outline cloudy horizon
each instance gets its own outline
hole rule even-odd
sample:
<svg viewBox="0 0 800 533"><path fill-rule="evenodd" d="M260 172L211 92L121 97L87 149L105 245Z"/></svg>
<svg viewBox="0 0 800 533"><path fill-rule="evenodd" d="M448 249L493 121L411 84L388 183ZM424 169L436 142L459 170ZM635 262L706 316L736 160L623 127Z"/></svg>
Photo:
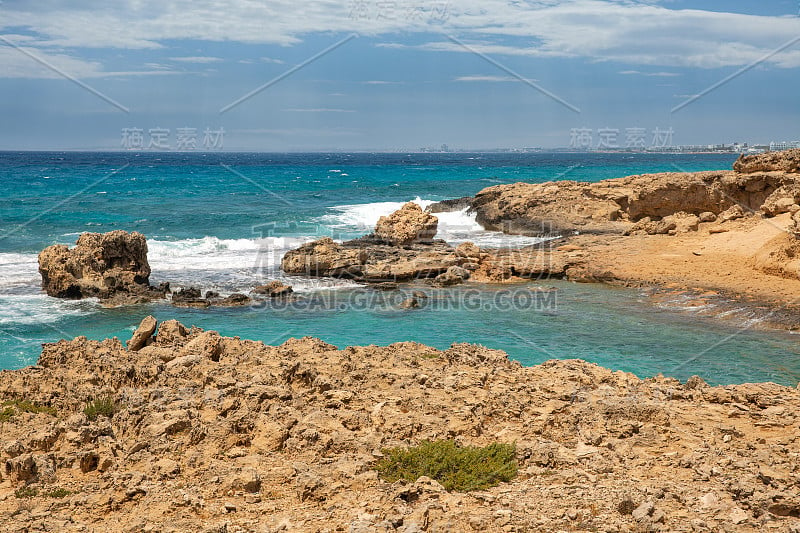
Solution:
<svg viewBox="0 0 800 533"><path fill-rule="evenodd" d="M592 131L592 147L601 140L600 131L615 132L615 142L623 146L630 130L645 131L649 144L654 132L670 130L675 144L696 144L798 140L796 75L800 64L800 6L796 0L754 3L727 2L723 10L711 1L665 0L478 1L369 0L293 2L274 0L261 4L240 0L221 8L212 1L153 2L128 0L117 5L52 0L34 5L13 0L0 3L0 90L5 128L0 133L0 149L125 149L125 131L142 131L145 148L176 149L180 132L194 132L199 148L209 133L224 131L224 150L411 150L445 144L455 148L564 147L574 142L575 130ZM162 132L153 145L150 131Z"/></svg>

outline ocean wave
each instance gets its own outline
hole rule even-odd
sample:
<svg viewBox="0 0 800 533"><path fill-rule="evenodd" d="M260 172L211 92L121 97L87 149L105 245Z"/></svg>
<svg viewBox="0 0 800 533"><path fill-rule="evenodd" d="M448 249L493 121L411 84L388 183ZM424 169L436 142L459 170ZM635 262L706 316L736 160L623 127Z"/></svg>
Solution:
<svg viewBox="0 0 800 533"><path fill-rule="evenodd" d="M486 230L476 221L476 215L465 209L458 211L435 213L439 220L438 231L436 237L454 245L469 241L486 248L498 248L508 246L527 246L543 242L546 238L509 235L499 232ZM334 235L338 232L345 233L370 233L380 217L388 215L402 207L406 202L375 202L364 204L349 204L330 207L331 213L319 217L316 221L329 227ZM417 197L410 201L418 204L424 209L438 201Z"/></svg>
<svg viewBox="0 0 800 533"><path fill-rule="evenodd" d="M0 290L7 290L15 287L26 286L39 283L40 277L38 270L38 254L32 253L0 253Z"/></svg>
<svg viewBox="0 0 800 533"><path fill-rule="evenodd" d="M210 235L202 238L171 241L148 240L148 258L151 268L151 283L169 281L173 288L196 286L204 291L209 290L217 291L224 295L234 292L247 292L257 285L273 280L279 280L292 285L297 292L353 286L357 284L342 280L316 280L285 276L280 269L280 261L286 252L316 238L316 236L272 237L253 239L221 239Z"/></svg>

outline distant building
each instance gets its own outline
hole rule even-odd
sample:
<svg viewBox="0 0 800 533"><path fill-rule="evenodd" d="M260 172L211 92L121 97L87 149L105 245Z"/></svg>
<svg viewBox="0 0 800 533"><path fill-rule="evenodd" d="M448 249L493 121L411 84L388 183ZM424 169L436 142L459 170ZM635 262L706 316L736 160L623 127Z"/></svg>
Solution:
<svg viewBox="0 0 800 533"><path fill-rule="evenodd" d="M771 142L769 146L769 151L779 151L797 148L800 148L800 141L791 141L793 142L785 141L780 142Z"/></svg>

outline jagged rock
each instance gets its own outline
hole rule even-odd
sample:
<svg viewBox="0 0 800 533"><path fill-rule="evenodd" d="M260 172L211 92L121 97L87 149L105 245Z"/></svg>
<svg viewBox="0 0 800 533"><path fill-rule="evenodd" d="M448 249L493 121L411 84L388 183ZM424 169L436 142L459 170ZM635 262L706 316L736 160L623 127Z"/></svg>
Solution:
<svg viewBox="0 0 800 533"><path fill-rule="evenodd" d="M353 279L374 283L394 282L433 277L444 272L450 267L464 262L465 258L457 256L454 248L439 240L430 244L414 244L404 247L388 245L372 237L368 236L338 244L327 237L286 253L282 261L282 268L286 273Z"/></svg>
<svg viewBox="0 0 800 533"><path fill-rule="evenodd" d="M402 301L398 306L402 309L412 309L420 307L420 304L417 298L412 296L412 297L406 299Z"/></svg>
<svg viewBox="0 0 800 533"><path fill-rule="evenodd" d="M397 246L403 246L415 243L432 241L436 234L438 225L438 218L426 212L416 203L408 202L402 208L387 216L380 217L376 225L374 233L375 237L389 244Z"/></svg>
<svg viewBox="0 0 800 533"><path fill-rule="evenodd" d="M516 234L539 235L565 234L577 231L584 233L623 233L634 223L646 217L657 220L683 212L695 215L705 213L718 214L738 204L753 212L761 209L767 198L783 187L792 190L800 185L800 179L795 163L762 165L762 170L745 174L733 171L717 171L690 173L666 173L632 176L589 183L562 181L535 184L523 183L492 186L481 191L469 202L471 210L475 212L477 221L487 229ZM769 156L782 161L797 161L799 150Z"/></svg>
<svg viewBox="0 0 800 533"><path fill-rule="evenodd" d="M182 341L188 334L188 332L184 325L175 319L171 319L163 322L159 325L156 333L155 344L159 346L173 346L182 342Z"/></svg>
<svg viewBox="0 0 800 533"><path fill-rule="evenodd" d="M471 242L467 241L458 245L455 251L457 256L471 259L469 260L479 261L483 254L478 246Z"/></svg>
<svg viewBox="0 0 800 533"><path fill-rule="evenodd" d="M211 305L225 307L235 307L247 305L253 302L250 297L244 294L238 293L234 293L222 298L216 298L208 300Z"/></svg>
<svg viewBox="0 0 800 533"><path fill-rule="evenodd" d="M426 212L434 214L436 213L445 212L461 211L470 208L471 206L472 197L463 197L461 198L445 200L431 204L425 209Z"/></svg>
<svg viewBox="0 0 800 533"><path fill-rule="evenodd" d="M147 258L147 246L145 236L136 232L130 233L120 230L104 233L84 233L76 240L76 246L71 249L64 245L55 245L45 248L39 255L39 271L42 277L42 285L47 294L54 297L76 299L91 297L105 299L116 297L124 304L124 296L142 299L164 298L164 288L154 288L149 285L150 267Z"/></svg>
<svg viewBox="0 0 800 533"><path fill-rule="evenodd" d="M153 340L152 337L156 329L157 323L156 319L151 315L144 318L133 334L130 340L127 341L127 346L130 351L137 351Z"/></svg>
<svg viewBox="0 0 800 533"><path fill-rule="evenodd" d="M691 231L697 231L699 226L700 218L695 215L683 212L680 212L673 215L666 216L660 220L654 221L647 217L640 220L624 233L628 235L645 234L649 235L685 233Z"/></svg>
<svg viewBox="0 0 800 533"><path fill-rule="evenodd" d="M234 307L248 305L252 303L252 299L246 295L238 293L234 293L226 297L220 297L219 293L209 290L204 298L200 289L193 287L189 287L178 290L172 294L172 304L177 307L206 308L211 306L228 307Z"/></svg>
<svg viewBox="0 0 800 533"><path fill-rule="evenodd" d="M433 284L442 287L450 286L462 283L470 277L470 272L462 267L457 266L453 266L448 268L446 272L437 276L433 280Z"/></svg>
<svg viewBox="0 0 800 533"><path fill-rule="evenodd" d="M715 222L717 219L717 215L711 212L702 212L699 216L699 221L702 223L706 223Z"/></svg>
<svg viewBox="0 0 800 533"><path fill-rule="evenodd" d="M57 409L57 415L24 412L2 422L0 507L4 530L58 529L93 530L148 529L194 531L225 523L236 529L268 528L333 530L356 523L366 530L439 530L534 531L554 529L645 530L676 531L698 521L729 531L761 529L766 518L775 530L791 530L800 512L796 491L798 389L768 383L712 387L693 377L685 388L675 379L658 376L646 380L577 360L555 360L525 368L499 351L461 343L442 351L413 342L339 349L314 338L292 339L279 346L232 338L170 322L174 344L164 334L158 343L131 353L118 340L92 341L82 338L45 345L38 366L0 373L0 402L22 398ZM392 482L381 479L375 469L386 448L451 437L463 446L516 442L518 475L512 482L467 494L448 490L431 478ZM115 415L91 421L83 412L88 399L108 394L118 401ZM55 500L50 492L58 488L73 492L65 500ZM167 364L153 354L172 351L174 358Z"/></svg>
<svg viewBox="0 0 800 533"><path fill-rule="evenodd" d="M719 222L725 222L738 219L743 218L745 215L744 211L740 205L734 205L719 214L718 219Z"/></svg>
<svg viewBox="0 0 800 533"><path fill-rule="evenodd" d="M172 297L171 301L172 305L180 307L197 307L202 308L207 307L211 304L207 300L203 298L200 289L193 287L186 287L172 293Z"/></svg>
<svg viewBox="0 0 800 533"><path fill-rule="evenodd" d="M793 173L800 173L800 149L792 149L790 150L750 155L741 155L734 164L734 170L739 173L747 173L777 171Z"/></svg>
<svg viewBox="0 0 800 533"><path fill-rule="evenodd" d="M766 216L772 217L784 213L792 211L793 206L800 204L800 184L794 184L780 187L767 197L761 209Z"/></svg>
<svg viewBox="0 0 800 533"><path fill-rule="evenodd" d="M281 267L284 272L291 274L302 274L314 276L357 277L361 274L363 265L367 259L367 254L365 250L360 248L345 248L335 242L329 237L325 237L303 245L297 249L287 252L282 259Z"/></svg>
<svg viewBox="0 0 800 533"><path fill-rule="evenodd" d="M278 297L287 296L293 292L293 287L276 280L263 285L258 286L251 291L255 294L266 295L272 297Z"/></svg>

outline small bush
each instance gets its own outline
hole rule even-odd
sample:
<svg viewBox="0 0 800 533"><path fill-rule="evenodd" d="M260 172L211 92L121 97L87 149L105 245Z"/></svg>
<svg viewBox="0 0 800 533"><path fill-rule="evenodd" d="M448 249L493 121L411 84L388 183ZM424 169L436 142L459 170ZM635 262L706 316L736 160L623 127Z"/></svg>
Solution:
<svg viewBox="0 0 800 533"><path fill-rule="evenodd" d="M0 410L0 423L2 423L10 421L16 413L15 409L11 407L7 407Z"/></svg>
<svg viewBox="0 0 800 533"><path fill-rule="evenodd" d="M53 489L46 492L44 496L51 498L59 498L57 499L63 498L69 496L73 494L73 492L67 489L61 488L56 488L58 489Z"/></svg>
<svg viewBox="0 0 800 533"><path fill-rule="evenodd" d="M116 404L110 396L98 398L88 403L84 410L84 414L92 421L96 420L101 415L110 418L113 416L116 411Z"/></svg>
<svg viewBox="0 0 800 533"><path fill-rule="evenodd" d="M16 414L25 412L37 414L40 413L44 413L55 416L57 412L55 408L47 406L40 405L25 399L15 399L2 402L3 409L0 412L0 423L10 421Z"/></svg>
<svg viewBox="0 0 800 533"><path fill-rule="evenodd" d="M395 448L382 450L385 456L375 467L381 478L391 483L401 479L412 482L423 476L427 476L439 482L448 491L463 491L482 490L513 479L517 475L516 449L514 444L494 443L482 448L469 446L459 447L453 440L441 440L437 441L424 441L418 446L407 448Z"/></svg>
<svg viewBox="0 0 800 533"><path fill-rule="evenodd" d="M36 497L38 494L38 489L30 487L21 487L15 491L15 497L19 499L24 499Z"/></svg>

